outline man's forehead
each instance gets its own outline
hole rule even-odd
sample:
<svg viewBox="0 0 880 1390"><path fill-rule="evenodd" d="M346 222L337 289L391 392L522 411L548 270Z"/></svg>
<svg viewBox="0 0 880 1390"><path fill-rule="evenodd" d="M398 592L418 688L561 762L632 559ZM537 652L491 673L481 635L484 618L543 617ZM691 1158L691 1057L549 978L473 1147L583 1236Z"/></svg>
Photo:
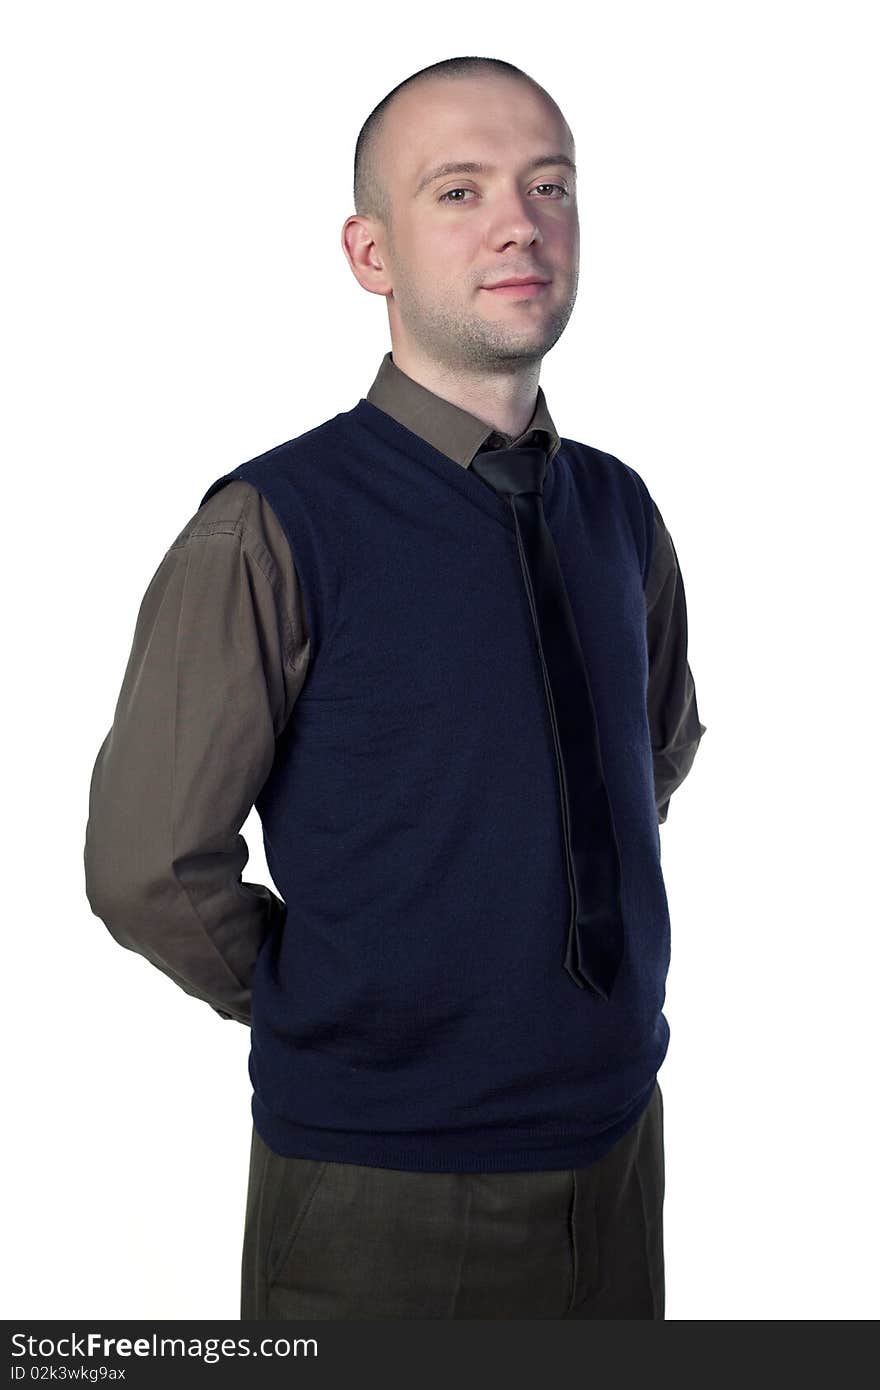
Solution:
<svg viewBox="0 0 880 1390"><path fill-rule="evenodd" d="M498 133L507 136L512 130L509 118L510 103L517 98L516 141L519 161L524 164L529 160L528 150L537 151L530 162L533 168L552 162L567 164L573 170L573 161L567 152L570 141L557 113L524 83L505 81L498 83L482 83L475 95L479 97L479 104L462 102L462 84L474 88L475 83L429 83L402 93L389 111L386 132L394 148L393 167L401 183L412 193L421 191L432 174L489 170ZM504 102L501 110L492 98Z"/></svg>

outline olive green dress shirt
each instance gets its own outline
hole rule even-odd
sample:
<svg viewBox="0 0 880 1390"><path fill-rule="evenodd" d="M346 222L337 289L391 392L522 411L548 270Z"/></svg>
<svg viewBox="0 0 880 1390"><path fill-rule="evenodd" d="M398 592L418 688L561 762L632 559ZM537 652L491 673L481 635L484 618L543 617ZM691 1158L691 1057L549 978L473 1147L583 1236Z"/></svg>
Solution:
<svg viewBox="0 0 880 1390"><path fill-rule="evenodd" d="M141 954L189 993L209 1003L224 1017L250 1023L251 983L257 954L283 903L267 886L241 880L250 852L240 831L273 764L275 741L290 718L308 670L310 641L294 556L273 510L253 485L234 479L205 502L183 528L160 562L142 601L113 722L97 756L91 781L84 858L88 903L119 944ZM706 726L699 721L694 683L688 662L685 592L672 540L655 503L656 538L646 590L649 681L647 696L658 821L665 822L671 796L688 774ZM540 443L553 458L561 443L539 386L532 420L515 440L414 381L395 364L389 350L365 399L466 468L480 449Z"/></svg>

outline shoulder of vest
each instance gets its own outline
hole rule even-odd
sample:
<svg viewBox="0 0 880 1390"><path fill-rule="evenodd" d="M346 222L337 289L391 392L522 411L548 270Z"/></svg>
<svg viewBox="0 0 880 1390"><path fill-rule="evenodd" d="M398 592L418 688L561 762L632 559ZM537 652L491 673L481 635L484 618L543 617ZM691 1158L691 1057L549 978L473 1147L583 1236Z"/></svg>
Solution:
<svg viewBox="0 0 880 1390"><path fill-rule="evenodd" d="M259 487L275 472L288 470L301 464L305 465L319 456L323 458L323 450L330 447L339 415L238 465L214 481L202 497L200 505L220 489L233 480L243 480Z"/></svg>
<svg viewBox="0 0 880 1390"><path fill-rule="evenodd" d="M595 469L604 474L617 488L634 521L639 523L642 557L642 573L643 585L647 582L655 545L656 521L653 498L641 475L630 465L611 453L581 442L563 437L560 442L566 447L566 458L580 460L585 467Z"/></svg>

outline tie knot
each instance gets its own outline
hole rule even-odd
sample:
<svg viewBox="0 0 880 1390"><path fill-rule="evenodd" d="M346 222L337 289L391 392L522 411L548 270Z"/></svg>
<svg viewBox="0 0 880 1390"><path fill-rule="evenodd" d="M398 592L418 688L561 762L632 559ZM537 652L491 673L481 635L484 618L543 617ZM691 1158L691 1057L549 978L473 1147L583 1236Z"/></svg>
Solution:
<svg viewBox="0 0 880 1390"><path fill-rule="evenodd" d="M541 494L549 455L545 449L535 446L482 450L474 457L470 469L499 496L511 496L523 493L536 493Z"/></svg>

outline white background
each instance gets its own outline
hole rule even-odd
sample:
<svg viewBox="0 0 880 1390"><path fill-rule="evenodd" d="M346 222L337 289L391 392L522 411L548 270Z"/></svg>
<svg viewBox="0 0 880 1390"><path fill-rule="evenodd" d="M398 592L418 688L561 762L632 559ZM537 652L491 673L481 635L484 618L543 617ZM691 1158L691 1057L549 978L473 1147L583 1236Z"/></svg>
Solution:
<svg viewBox="0 0 880 1390"><path fill-rule="evenodd" d="M582 244L579 299L567 331L545 362L541 381L560 432L618 455L645 478L674 536L688 597L691 660L706 737L661 832L674 939L666 1008L672 1043L660 1079L665 1101L667 1315L669 1319L864 1319L877 1317L877 531L877 279L875 7L850 3L461 5L308 8L305 33L293 4L97 4L8 6L2 60L5 191L3 320L6 706L5 1083L3 1315L8 1318L237 1318L250 1132L249 1036L114 942L85 899L82 856L91 770L114 711L141 598L161 558L216 476L352 406L367 390L389 345L384 301L359 289L340 248L357 133L371 108L406 75L456 53L502 57L522 67L552 92L575 132ZM245 878L269 882L255 812L244 827L252 852Z"/></svg>

